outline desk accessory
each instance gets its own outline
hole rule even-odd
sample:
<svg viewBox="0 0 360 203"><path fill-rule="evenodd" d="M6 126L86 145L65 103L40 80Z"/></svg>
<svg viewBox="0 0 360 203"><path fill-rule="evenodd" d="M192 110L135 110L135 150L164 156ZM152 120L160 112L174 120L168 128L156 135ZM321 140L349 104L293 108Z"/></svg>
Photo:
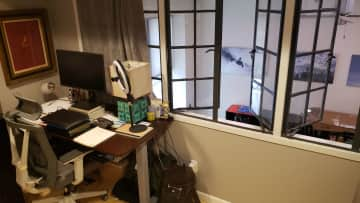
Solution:
<svg viewBox="0 0 360 203"><path fill-rule="evenodd" d="M121 133L121 135L123 135L139 139L143 137L153 130L153 127L148 127L145 125L136 125L139 126L144 126L146 127L145 130L141 131L137 131L137 132L133 130L131 124L126 124L124 125L114 131Z"/></svg>
<svg viewBox="0 0 360 203"><path fill-rule="evenodd" d="M18 104L14 113L21 117L31 120L35 120L39 119L42 113L42 109L40 104L37 102L30 99L26 98L16 95L14 95L18 100Z"/></svg>
<svg viewBox="0 0 360 203"><path fill-rule="evenodd" d="M109 72L112 83L112 92L113 96L127 100L126 102L118 101L118 110L120 120L132 123L131 125L130 131L134 132L138 132L145 131L147 127L143 125L135 124L138 122L146 118L147 109L147 105L142 105L143 101L143 97L150 94L152 90L151 73L149 64L145 62L133 61L126 61L122 62L119 60L114 60L112 65L109 68ZM140 105L140 108L137 106Z"/></svg>

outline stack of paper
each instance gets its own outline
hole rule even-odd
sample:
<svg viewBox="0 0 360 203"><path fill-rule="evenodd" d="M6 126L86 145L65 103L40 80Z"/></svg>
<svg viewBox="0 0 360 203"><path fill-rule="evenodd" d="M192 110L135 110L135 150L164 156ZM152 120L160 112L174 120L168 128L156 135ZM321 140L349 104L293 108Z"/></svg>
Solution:
<svg viewBox="0 0 360 203"><path fill-rule="evenodd" d="M96 127L78 136L74 139L74 141L82 145L89 147L94 147L113 136L116 134L115 132L104 129L99 127Z"/></svg>

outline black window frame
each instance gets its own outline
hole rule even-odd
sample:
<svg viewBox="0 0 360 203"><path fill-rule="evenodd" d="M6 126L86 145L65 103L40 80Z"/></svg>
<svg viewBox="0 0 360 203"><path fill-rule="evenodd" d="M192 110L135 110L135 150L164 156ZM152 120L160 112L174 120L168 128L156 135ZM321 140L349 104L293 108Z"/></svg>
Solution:
<svg viewBox="0 0 360 203"><path fill-rule="evenodd" d="M197 9L197 0L193 0L193 9L185 10L170 10L170 0L165 0L165 10L166 32L167 61L168 83L168 94L170 111L189 116L203 119L205 118L185 114L181 111L188 110L205 110L212 109L212 119L210 120L217 121L218 119L218 114L217 110L219 107L220 100L218 99L220 92L220 80L219 76L221 64L221 55L222 33L222 20L223 4L223 0L215 0L215 9ZM173 46L171 42L172 38L171 33L171 14L193 14L193 45L177 45ZM172 51L177 49L193 49L194 71L194 77L188 78L173 79L172 70ZM214 44L197 45L197 25L196 18L198 13L215 13L215 23ZM174 109L173 104L173 82L180 82L183 81L194 81L194 107L178 108ZM214 50L214 72L212 77L197 77L197 54L196 49L207 48L209 52ZM203 106L201 107L197 105L197 82L202 80L213 80L213 102L212 106Z"/></svg>
<svg viewBox="0 0 360 203"><path fill-rule="evenodd" d="M302 10L302 0L300 0L295 2L295 9L293 26L292 41L290 55L290 59L288 72L287 85L285 107L283 121L283 127L282 131L283 136L294 139L299 139L294 137L295 134L305 127L309 126L316 122L321 121L323 117L329 81L331 62L335 57L334 52L335 42L340 14L341 0L337 0L337 7L331 8L323 8L323 2L326 0L319 0L319 4L317 9ZM301 53L297 53L297 49L300 27L301 14L316 14L316 22L313 42L311 51ZM307 82L306 90L304 90L293 93L293 86L296 57L311 56L311 63L309 75ZM332 12L335 13L335 17L330 46L330 48L317 50L319 35L320 24L322 17L322 13ZM314 65L316 58L316 54L329 53L327 72L324 84L323 86L312 88ZM303 95L306 95L305 103L304 106L302 122L293 126L289 126L291 114L290 111L292 98ZM310 96L312 92L320 91L324 91L322 97L320 115L317 120L308 121L308 111L310 100ZM328 146L344 149L344 148L332 145L314 142L315 143Z"/></svg>
<svg viewBox="0 0 360 203"><path fill-rule="evenodd" d="M156 0L156 9L154 10L145 10L145 8L143 14L144 12L145 26L147 26L148 25L146 19L146 14L155 14L158 21L158 27L159 43L158 45L154 45L149 43L149 42L147 38L147 44L149 51L149 55L151 49L158 49L160 54L160 77L152 76L152 81L156 80L161 82L161 94L162 96L161 100L164 101L163 78L162 74L161 55L161 50L160 43L161 39L160 34L160 25L159 6L159 0ZM151 63L150 66L151 68ZM148 32L148 29L147 30ZM150 55L149 56L150 58Z"/></svg>
<svg viewBox="0 0 360 203"><path fill-rule="evenodd" d="M263 123L264 119L254 114L261 124L261 129L256 129L244 126L227 123L219 120L218 117L218 110L220 106L221 66L222 33L222 28L223 0L216 0L216 5L215 10L196 10L196 0L194 0L194 9L190 10L170 10L170 0L165 0L166 39L167 53L168 90L170 111L174 113L196 118L201 119L208 120L223 124L261 132L271 134L274 125L277 90L282 45L284 26L286 0L282 0L281 4L282 8L279 10L271 9L271 0L268 0L269 9L262 9L258 8L259 0L256 0L257 7L255 8L256 16L258 12L264 12L270 14L280 14L280 27L277 53L268 49L264 52L265 56L268 52L268 54L276 55L276 65L274 91L270 91L273 96L272 115L271 125L264 125ZM196 13L200 12L215 12L216 19L215 26L215 45L171 46L171 14L175 14L194 13L194 44L196 44ZM214 77L208 78L196 78L196 51L194 51L194 69L195 78L173 79L172 76L172 59L171 50L176 49L185 49L188 48L214 48L215 52L214 61ZM213 106L209 107L181 108L173 109L173 90L172 81L186 81L207 80L212 79L214 80L213 95ZM212 119L208 119L201 116L196 116L183 112L187 110L201 110L204 109L212 109ZM256 45L255 40L253 50L258 49L264 49ZM194 83L194 100L196 100L196 86ZM257 24L255 23L254 41L256 37L256 28ZM263 85L262 87L265 91L270 90ZM269 27L270 20L267 20L267 27ZM251 74L251 81L253 78L253 74ZM253 55L253 52L248 54ZM251 93L250 95L250 101L251 99ZM194 101L194 102L196 106L196 101ZM260 105L262 106L262 100ZM250 85L252 86L252 81Z"/></svg>
<svg viewBox="0 0 360 203"><path fill-rule="evenodd" d="M280 62L282 51L282 47L284 24L285 12L286 4L286 0L282 0L281 6L282 6L280 10L272 9L272 0L267 0L267 4L266 9L260 8L259 4L261 0L256 0L255 16L254 33L252 56L252 68L250 88L251 89L250 98L250 107L252 112L258 119L263 130L268 129L266 130L272 131L274 126L275 112L276 108L277 90ZM270 18L271 14L280 14L280 28L279 32L277 48L276 52L268 48L268 42L269 30ZM265 75L267 64L267 53L276 57L276 66L274 84L274 91L265 86ZM257 29L259 14L264 12L266 15L266 28L265 32L264 47L257 46ZM263 115L263 99L264 91L272 95L273 99L272 109L271 116L271 121L268 121ZM254 79L255 63L255 54L258 50L263 52L262 76L261 83ZM256 83L261 88L259 110L259 114L253 111L252 106L253 102L252 99L253 83Z"/></svg>

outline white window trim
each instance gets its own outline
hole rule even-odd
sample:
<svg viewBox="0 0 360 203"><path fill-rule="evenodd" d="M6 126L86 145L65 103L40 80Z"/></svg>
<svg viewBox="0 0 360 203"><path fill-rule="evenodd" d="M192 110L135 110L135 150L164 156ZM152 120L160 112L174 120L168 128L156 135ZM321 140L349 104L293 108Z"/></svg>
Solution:
<svg viewBox="0 0 360 203"><path fill-rule="evenodd" d="M287 80L282 78L288 78L288 73L292 33L295 2L297 0L286 0L285 20L283 32L282 55L280 61L278 81L276 106L274 118L274 128L272 134L267 134L260 131L227 125L222 123L192 117L178 114L171 114L174 118L175 121L191 124L227 133L234 135L238 135L247 138L266 142L308 151L322 154L358 162L360 162L360 153L345 150L318 144L308 142L294 139L290 139L286 137L282 137L282 131L286 96ZM168 96L167 66L166 35L160 33L166 33L165 20L165 0L159 0L159 15L161 60L161 64L163 80L163 101L169 101ZM250 127L245 124L244 123L245 127Z"/></svg>

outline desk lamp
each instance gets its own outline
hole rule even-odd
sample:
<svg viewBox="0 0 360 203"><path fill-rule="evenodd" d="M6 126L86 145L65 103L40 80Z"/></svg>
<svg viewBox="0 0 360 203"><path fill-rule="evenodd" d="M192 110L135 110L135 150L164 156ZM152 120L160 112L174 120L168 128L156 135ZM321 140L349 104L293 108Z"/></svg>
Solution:
<svg viewBox="0 0 360 203"><path fill-rule="evenodd" d="M133 75L129 76L128 71L130 71L130 63L126 64L128 65L127 70L126 68L120 60L114 60L112 66L110 66L110 73L111 79L113 86L113 95L122 98L124 98L124 94L128 103L129 101L130 121L131 126L129 129L130 132L137 133L145 131L147 128L147 126L140 124L134 124L134 122L132 104L135 100L134 96L130 93L135 89L134 85L131 85L131 83L130 79L132 79ZM139 72L138 75L145 75L147 74L143 72ZM138 63L142 65L144 64ZM140 81L142 80L137 80Z"/></svg>

